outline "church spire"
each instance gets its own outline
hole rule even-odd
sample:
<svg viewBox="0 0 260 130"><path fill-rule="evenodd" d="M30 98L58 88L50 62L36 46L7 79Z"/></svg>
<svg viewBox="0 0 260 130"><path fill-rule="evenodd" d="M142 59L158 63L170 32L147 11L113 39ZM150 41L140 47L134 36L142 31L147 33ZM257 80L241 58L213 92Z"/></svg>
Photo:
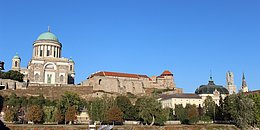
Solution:
<svg viewBox="0 0 260 130"><path fill-rule="evenodd" d="M242 80L242 91L244 92L248 92L248 88L245 78L244 72L243 71Z"/></svg>
<svg viewBox="0 0 260 130"><path fill-rule="evenodd" d="M213 81L212 75L212 71L210 69L210 81Z"/></svg>

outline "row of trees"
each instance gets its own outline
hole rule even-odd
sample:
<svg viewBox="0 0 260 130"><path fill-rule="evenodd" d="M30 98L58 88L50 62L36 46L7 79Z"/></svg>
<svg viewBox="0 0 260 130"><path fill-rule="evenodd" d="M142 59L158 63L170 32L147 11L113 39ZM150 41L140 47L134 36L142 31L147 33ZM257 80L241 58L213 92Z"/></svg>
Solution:
<svg viewBox="0 0 260 130"><path fill-rule="evenodd" d="M199 121L206 121L204 122L214 121L222 123L233 123L237 126L242 129L247 128L251 126L255 127L256 126L260 127L260 94L253 94L245 96L242 92L238 94L233 94L228 96L223 100L221 96L220 97L219 105L216 105L212 98L213 97L207 97L203 104L203 109L200 105L197 109L195 105L192 105L188 104L185 108L181 105L176 105L175 110L176 119L180 120L183 124L191 124L196 123Z"/></svg>
<svg viewBox="0 0 260 130"><path fill-rule="evenodd" d="M125 96L119 96L115 98L110 97L96 98L90 101L82 100L77 94L67 92L58 100L47 100L41 95L37 97L19 97L13 94L5 98L5 121L24 123L22 122L32 121L35 123L54 122L61 123L66 123L75 121L75 115L79 113L83 108L86 108L92 121L99 121L105 123L115 123L122 124L123 121L128 120L134 120L139 121L143 124L152 125L154 124L159 125L163 125L166 120L179 120L184 124L193 124L199 121L215 121L235 123L239 128L246 128L250 126L260 126L260 94L249 95L245 96L243 93L230 95L224 99L220 96L219 106L218 104L217 106L211 97L207 97L203 104L203 107L188 104L184 107L181 105L176 105L174 110L170 108L163 108L156 98L145 96L132 100Z"/></svg>
<svg viewBox="0 0 260 130"><path fill-rule="evenodd" d="M24 81L23 80L24 75L17 71L10 70L6 72L4 72L0 71L0 78L5 79L10 79L15 80L20 82Z"/></svg>
<svg viewBox="0 0 260 130"><path fill-rule="evenodd" d="M13 93L9 96L4 97L5 101L4 103L5 121L19 123L26 123L29 121L31 121L35 123L45 123L52 122L63 123L72 122L75 120L75 116L85 105L86 107L86 101L79 98L77 94L66 92L62 97L60 100L51 100L45 99L42 95L35 97L32 96L28 98L23 96L21 97L15 96L17 95Z"/></svg>

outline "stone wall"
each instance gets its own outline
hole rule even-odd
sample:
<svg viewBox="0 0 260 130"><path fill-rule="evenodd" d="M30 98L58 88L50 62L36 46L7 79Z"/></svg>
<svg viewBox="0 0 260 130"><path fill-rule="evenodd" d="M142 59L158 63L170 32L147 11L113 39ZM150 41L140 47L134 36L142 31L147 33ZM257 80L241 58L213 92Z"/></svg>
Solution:
<svg viewBox="0 0 260 130"><path fill-rule="evenodd" d="M10 89L14 90L19 89L26 89L27 85L27 83L23 82L19 82L14 80L8 79L0 79L0 85L4 85L5 87L5 89Z"/></svg>
<svg viewBox="0 0 260 130"><path fill-rule="evenodd" d="M15 91L11 89L2 90L1 89L0 94L5 95L9 95L14 92L18 96L38 96L42 94L45 97L49 99L57 99L61 98L62 95L66 92L71 92L76 93L82 98L87 99L92 98L92 95L93 91L92 87L86 86L77 86L73 85L75 86L30 86L26 89L16 89Z"/></svg>

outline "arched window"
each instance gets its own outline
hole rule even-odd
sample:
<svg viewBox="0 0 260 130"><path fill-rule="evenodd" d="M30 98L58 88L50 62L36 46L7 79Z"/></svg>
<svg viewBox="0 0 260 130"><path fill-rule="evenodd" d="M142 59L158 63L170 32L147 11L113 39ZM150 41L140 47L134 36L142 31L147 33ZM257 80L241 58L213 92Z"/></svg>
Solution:
<svg viewBox="0 0 260 130"><path fill-rule="evenodd" d="M15 67L17 67L18 66L18 62L16 60L15 62Z"/></svg>
<svg viewBox="0 0 260 130"><path fill-rule="evenodd" d="M72 71L72 65L70 65L70 71Z"/></svg>
<svg viewBox="0 0 260 130"><path fill-rule="evenodd" d="M39 79L39 74L37 72L34 77L35 77L35 81L38 81Z"/></svg>
<svg viewBox="0 0 260 130"><path fill-rule="evenodd" d="M60 75L60 81L61 83L64 82L64 76L62 75Z"/></svg>
<svg viewBox="0 0 260 130"><path fill-rule="evenodd" d="M100 85L102 80L100 78L99 81L99 85Z"/></svg>

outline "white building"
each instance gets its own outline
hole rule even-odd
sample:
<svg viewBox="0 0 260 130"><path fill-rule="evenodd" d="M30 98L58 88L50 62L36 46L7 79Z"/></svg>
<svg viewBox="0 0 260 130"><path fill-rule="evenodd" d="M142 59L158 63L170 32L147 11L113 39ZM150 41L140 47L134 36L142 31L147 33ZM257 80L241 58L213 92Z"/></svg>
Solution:
<svg viewBox="0 0 260 130"><path fill-rule="evenodd" d="M32 84L74 84L75 71L74 70L74 62L72 59L64 58L60 55L62 55L62 45L58 39L49 29L48 32L42 33L36 40L33 44L32 58L31 59L28 64L27 68L21 68L20 63L21 65L21 58L17 55L13 57L12 62L12 70L14 70L19 71L25 75L24 80Z"/></svg>

